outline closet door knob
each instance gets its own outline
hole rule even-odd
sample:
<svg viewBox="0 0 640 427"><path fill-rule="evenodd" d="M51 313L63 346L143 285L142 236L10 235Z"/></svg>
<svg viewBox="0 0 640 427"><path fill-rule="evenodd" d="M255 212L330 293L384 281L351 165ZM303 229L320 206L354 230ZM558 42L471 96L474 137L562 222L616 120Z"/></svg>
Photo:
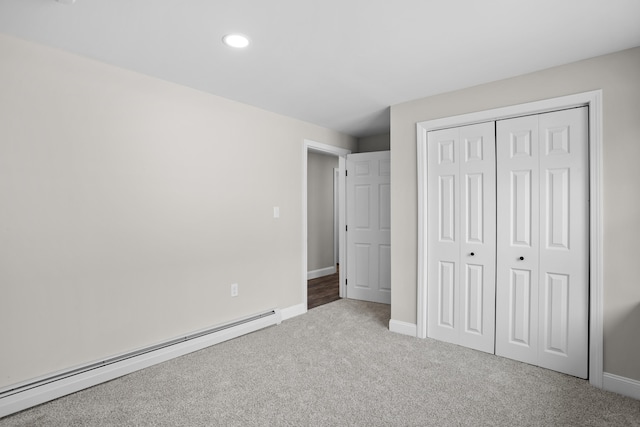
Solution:
<svg viewBox="0 0 640 427"><path fill-rule="evenodd" d="M521 256L520 255L519 260L523 261L521 260L524 260L524 258L525 257Z"/></svg>
<svg viewBox="0 0 640 427"><path fill-rule="evenodd" d="M470 256L474 256L475 254L476 253L472 252L471 251Z"/></svg>

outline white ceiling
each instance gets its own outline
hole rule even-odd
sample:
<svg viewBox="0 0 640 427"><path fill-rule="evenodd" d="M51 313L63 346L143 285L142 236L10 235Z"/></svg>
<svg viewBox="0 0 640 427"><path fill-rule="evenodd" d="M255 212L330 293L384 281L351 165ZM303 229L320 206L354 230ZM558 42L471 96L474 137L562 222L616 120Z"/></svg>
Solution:
<svg viewBox="0 0 640 427"><path fill-rule="evenodd" d="M256 0L79 0L69 6L54 0L0 0L0 32L62 49L122 67L358 136L379 134L389 131L389 105L534 71L640 45L640 0ZM252 45L244 51L235 51L221 44L221 38L229 32L241 32L251 37Z"/></svg>

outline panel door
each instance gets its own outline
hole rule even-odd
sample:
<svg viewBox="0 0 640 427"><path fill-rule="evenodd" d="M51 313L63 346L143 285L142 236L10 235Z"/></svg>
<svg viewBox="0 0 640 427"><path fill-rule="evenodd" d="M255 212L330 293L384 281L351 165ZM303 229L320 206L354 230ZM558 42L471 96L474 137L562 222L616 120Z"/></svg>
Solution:
<svg viewBox="0 0 640 427"><path fill-rule="evenodd" d="M460 234L460 311L461 315L460 344L468 347L494 354L495 320L495 289L496 229L495 214L496 210L495 165L495 123L485 123L460 128Z"/></svg>
<svg viewBox="0 0 640 427"><path fill-rule="evenodd" d="M498 223L497 246L497 271L496 354L584 378L588 376L588 211L588 170L587 107L501 121L497 122L497 189Z"/></svg>
<svg viewBox="0 0 640 427"><path fill-rule="evenodd" d="M496 125L497 201L497 237L496 354L502 356L532 364L537 364L538 330L539 203L538 116L527 116L513 119L498 121Z"/></svg>
<svg viewBox="0 0 640 427"><path fill-rule="evenodd" d="M432 132L428 134L428 211L427 215L428 239L427 291L428 305L428 336L445 341L492 353L494 352L495 288L495 153L494 124L492 122Z"/></svg>
<svg viewBox="0 0 640 427"><path fill-rule="evenodd" d="M428 320L427 337L457 344L459 343L459 308L458 297L459 287L460 241L459 220L460 216L459 177L460 172L459 159L459 128L428 132L427 153L427 288Z"/></svg>
<svg viewBox="0 0 640 427"><path fill-rule="evenodd" d="M390 151L354 154L347 155L347 298L390 304L391 290L390 211Z"/></svg>
<svg viewBox="0 0 640 427"><path fill-rule="evenodd" d="M574 109L539 115L540 149L540 195L541 221L539 281L540 285L539 302L539 366L583 378L588 377L588 314L589 292L589 219L588 184L588 108Z"/></svg>

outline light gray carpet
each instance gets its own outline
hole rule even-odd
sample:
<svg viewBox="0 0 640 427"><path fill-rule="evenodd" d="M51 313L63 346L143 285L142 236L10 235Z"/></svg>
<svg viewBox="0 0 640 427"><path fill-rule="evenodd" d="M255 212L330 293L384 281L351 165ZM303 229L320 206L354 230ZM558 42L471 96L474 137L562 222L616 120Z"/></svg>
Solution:
<svg viewBox="0 0 640 427"><path fill-rule="evenodd" d="M1 426L312 426L640 426L640 401L593 388L587 381L464 348L428 339L422 340L388 332L389 306L341 299L273 327L170 361L2 419Z"/></svg>

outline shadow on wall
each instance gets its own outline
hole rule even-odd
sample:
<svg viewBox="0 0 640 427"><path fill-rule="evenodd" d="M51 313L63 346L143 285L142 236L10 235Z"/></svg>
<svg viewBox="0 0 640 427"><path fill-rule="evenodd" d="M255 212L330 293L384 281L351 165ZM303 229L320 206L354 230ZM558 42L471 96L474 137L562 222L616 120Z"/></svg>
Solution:
<svg viewBox="0 0 640 427"><path fill-rule="evenodd" d="M386 151L390 150L390 133L386 133L382 134L364 137L358 138L357 142L358 146L358 153L371 152L382 151Z"/></svg>
<svg viewBox="0 0 640 427"><path fill-rule="evenodd" d="M640 361L634 358L640 351L640 339L637 339L633 342L629 342L628 337L634 336L638 337L640 329L640 303L637 303L627 314L611 320L612 324L608 326L609 334L611 341L616 342L626 342L626 346L637 347L636 349L627 348L626 351L612 351L604 353L605 368L605 372L608 372L607 366L622 366L626 367L626 372L610 372L610 373L633 379L640 379Z"/></svg>

